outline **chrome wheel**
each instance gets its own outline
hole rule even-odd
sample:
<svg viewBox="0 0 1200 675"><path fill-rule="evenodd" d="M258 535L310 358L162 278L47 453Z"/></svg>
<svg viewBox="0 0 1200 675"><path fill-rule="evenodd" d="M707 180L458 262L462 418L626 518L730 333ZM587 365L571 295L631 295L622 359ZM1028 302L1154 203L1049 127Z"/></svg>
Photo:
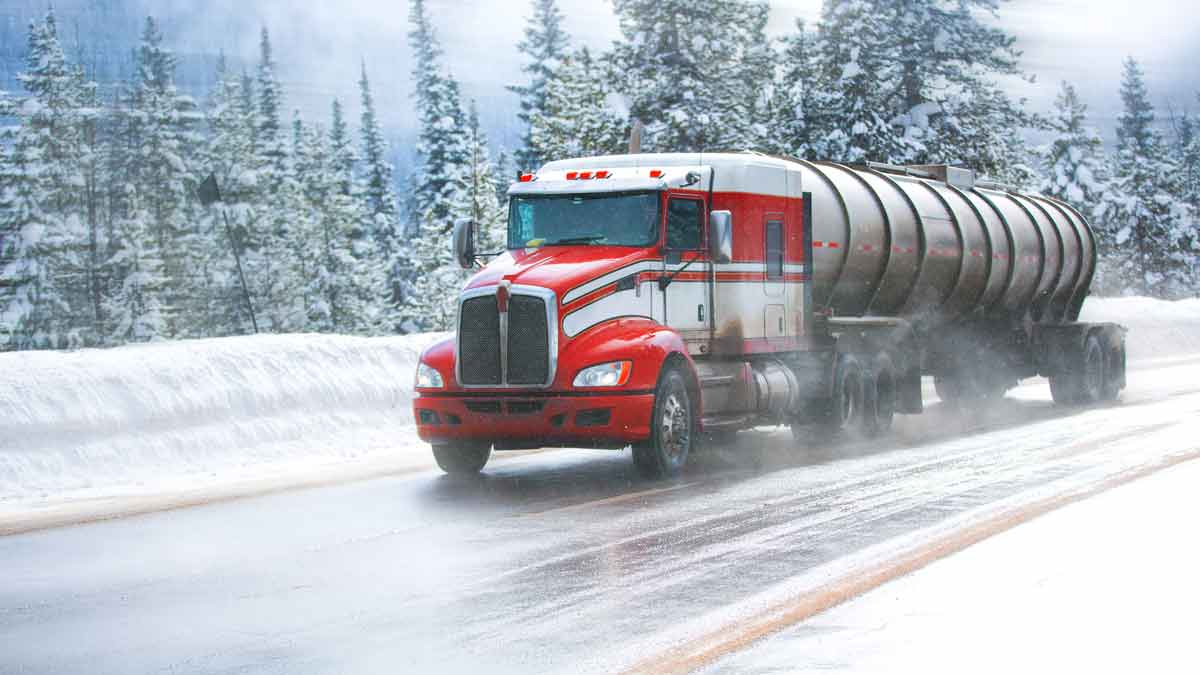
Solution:
<svg viewBox="0 0 1200 675"><path fill-rule="evenodd" d="M633 456L636 467L644 476L655 479L677 475L686 464L693 440L695 423L685 375L679 368L669 367L661 376L656 390L651 420L651 434L647 440L633 446Z"/></svg>
<svg viewBox="0 0 1200 675"><path fill-rule="evenodd" d="M664 452L671 460L676 461L687 452L691 436L691 416L686 399L677 392L671 392L666 399L662 408L662 415L659 426L660 436L659 442Z"/></svg>

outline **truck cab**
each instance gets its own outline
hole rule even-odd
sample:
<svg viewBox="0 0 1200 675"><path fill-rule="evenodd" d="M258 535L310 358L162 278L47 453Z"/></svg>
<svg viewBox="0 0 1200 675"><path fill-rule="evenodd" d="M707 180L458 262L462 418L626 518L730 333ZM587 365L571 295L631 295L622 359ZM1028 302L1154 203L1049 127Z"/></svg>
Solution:
<svg viewBox="0 0 1200 675"><path fill-rule="evenodd" d="M414 406L420 437L433 445L443 467L452 472L481 469L490 451L552 446L634 448L639 466L649 475L671 474L679 469L703 423L703 378L729 383L713 393L723 413L747 407L747 355L793 350L806 328L803 200L785 167L775 160L733 155L637 155L560 161L521 177L510 189L507 250L474 275L461 293L455 337L428 349L422 356ZM466 264L472 262L469 227L455 233ZM718 188L718 174L727 185L756 183L756 193ZM703 365L720 359L734 359L717 375Z"/></svg>

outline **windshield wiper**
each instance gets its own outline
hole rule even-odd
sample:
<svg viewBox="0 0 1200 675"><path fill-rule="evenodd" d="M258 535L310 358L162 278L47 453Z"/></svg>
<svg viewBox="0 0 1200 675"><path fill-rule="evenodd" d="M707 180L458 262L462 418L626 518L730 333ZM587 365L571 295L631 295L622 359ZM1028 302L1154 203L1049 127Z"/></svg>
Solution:
<svg viewBox="0 0 1200 675"><path fill-rule="evenodd" d="M586 235L571 237L544 243L543 246L582 244L591 243L605 239L606 235L597 234L595 235Z"/></svg>

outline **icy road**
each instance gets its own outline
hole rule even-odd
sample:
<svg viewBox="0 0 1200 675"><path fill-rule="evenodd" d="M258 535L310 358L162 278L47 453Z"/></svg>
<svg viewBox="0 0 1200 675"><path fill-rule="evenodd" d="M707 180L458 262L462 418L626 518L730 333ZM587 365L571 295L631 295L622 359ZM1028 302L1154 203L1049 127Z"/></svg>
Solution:
<svg viewBox="0 0 1200 675"><path fill-rule="evenodd" d="M480 480L454 479L429 471L0 538L0 673L235 672L304 673L679 671L711 665L843 601L1055 507L1200 455L1200 356L1145 363L1130 372L1130 387L1119 404L1089 411L1054 408L1044 381L1032 381L974 420L957 418L935 402L922 418L900 418L889 441L796 449L787 431L744 433L732 447L706 451L673 483L649 483L636 478L626 453L569 450L530 454L495 461ZM1133 570L1111 584L1131 584L1148 570Z"/></svg>

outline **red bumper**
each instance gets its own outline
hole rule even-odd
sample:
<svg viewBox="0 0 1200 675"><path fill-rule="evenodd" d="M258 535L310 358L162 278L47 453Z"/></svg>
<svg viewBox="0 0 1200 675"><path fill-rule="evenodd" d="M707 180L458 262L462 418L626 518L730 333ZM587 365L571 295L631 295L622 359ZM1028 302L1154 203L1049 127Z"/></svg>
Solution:
<svg viewBox="0 0 1200 675"><path fill-rule="evenodd" d="M499 396L419 396L413 403L419 437L426 442L437 443L455 440L485 440L515 447L539 447L563 445L598 446L623 446L649 438L654 395L648 393L526 397L515 394Z"/></svg>

